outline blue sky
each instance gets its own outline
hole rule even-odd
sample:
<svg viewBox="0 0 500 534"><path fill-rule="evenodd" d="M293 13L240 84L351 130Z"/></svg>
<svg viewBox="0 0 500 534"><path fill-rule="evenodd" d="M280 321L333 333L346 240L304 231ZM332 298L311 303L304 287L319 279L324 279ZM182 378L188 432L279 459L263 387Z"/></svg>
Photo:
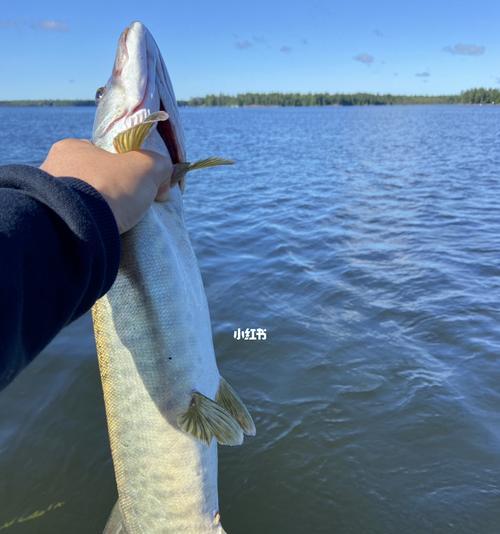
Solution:
<svg viewBox="0 0 500 534"><path fill-rule="evenodd" d="M88 0L81 2L50 0L39 2L19 0L15 2L3 2L0 17L0 99L33 98L93 98L96 88L105 82L111 70L117 39L122 29L133 20L141 20L150 28L162 51L179 98L222 92L232 94L245 91L352 92L357 91L429 94L452 93L475 86L500 87L500 2L488 1L477 2L460 0L407 2L395 1L256 0L245 2L223 0L211 1L122 0L118 2Z"/></svg>

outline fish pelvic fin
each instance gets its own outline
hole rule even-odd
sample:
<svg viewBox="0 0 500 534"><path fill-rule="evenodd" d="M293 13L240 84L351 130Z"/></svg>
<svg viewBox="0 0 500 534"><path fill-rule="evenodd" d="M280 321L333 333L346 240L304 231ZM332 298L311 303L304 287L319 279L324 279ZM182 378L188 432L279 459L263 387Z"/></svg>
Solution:
<svg viewBox="0 0 500 534"><path fill-rule="evenodd" d="M230 413L216 402L198 392L194 392L188 410L183 414L179 416L177 421L180 428L208 446L214 437L220 445L240 445L243 441L243 433L240 426Z"/></svg>
<svg viewBox="0 0 500 534"><path fill-rule="evenodd" d="M149 115L142 122L131 127L119 133L113 140L114 147L117 153L123 153L140 149L150 132L152 127L158 122L167 120L169 116L165 111L159 111Z"/></svg>
<svg viewBox="0 0 500 534"><path fill-rule="evenodd" d="M225 379L221 377L218 391L216 395L216 402L226 410L237 420L245 435L255 436L256 432L255 424L248 410L243 402L234 390Z"/></svg>

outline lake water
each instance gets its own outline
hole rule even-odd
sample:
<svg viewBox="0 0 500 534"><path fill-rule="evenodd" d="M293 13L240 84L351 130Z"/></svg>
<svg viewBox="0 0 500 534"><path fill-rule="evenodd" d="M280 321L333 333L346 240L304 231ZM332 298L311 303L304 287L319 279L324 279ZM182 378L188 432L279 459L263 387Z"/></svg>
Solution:
<svg viewBox="0 0 500 534"><path fill-rule="evenodd" d="M500 107L414 106L409 107L234 109L181 109L191 158L220 155L237 159L235 167L191 174L185 196L187 220L205 283L212 316L216 351L220 369L250 406L259 433L239 448L220 448L220 493L222 521L229 534L358 534L499 533L500 522ZM0 396L0 532L93 534L101 532L116 495L94 345L88 316L68 327ZM94 109L0 109L0 161L39 164L52 142L64 136L89 137ZM232 331L237 328L267 328L268 341L236 341ZM4 527L17 517L30 520Z"/></svg>

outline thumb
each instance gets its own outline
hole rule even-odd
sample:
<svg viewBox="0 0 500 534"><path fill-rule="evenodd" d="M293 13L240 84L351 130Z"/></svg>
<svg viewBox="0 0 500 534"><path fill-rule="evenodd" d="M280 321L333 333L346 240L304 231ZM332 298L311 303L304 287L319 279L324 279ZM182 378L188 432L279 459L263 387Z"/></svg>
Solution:
<svg viewBox="0 0 500 534"><path fill-rule="evenodd" d="M178 184L181 188L181 191L183 191L183 181L189 167L189 163L180 163L173 165L172 171L170 180L165 181L159 188L158 193L155 200L161 202L167 200L170 188L171 188Z"/></svg>
<svg viewBox="0 0 500 534"><path fill-rule="evenodd" d="M139 151L148 155L153 161L153 167L151 170L150 175L157 188L157 192L155 200L159 201L163 201L167 199L174 167L169 156L160 154L154 151L144 150Z"/></svg>

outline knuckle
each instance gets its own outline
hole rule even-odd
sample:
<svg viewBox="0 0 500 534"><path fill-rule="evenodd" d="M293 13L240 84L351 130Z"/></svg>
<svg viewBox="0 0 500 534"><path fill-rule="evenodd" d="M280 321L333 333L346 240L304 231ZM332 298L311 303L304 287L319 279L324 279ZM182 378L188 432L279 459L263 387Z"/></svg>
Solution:
<svg viewBox="0 0 500 534"><path fill-rule="evenodd" d="M76 139L68 138L64 139L62 139L55 142L52 146L50 150L56 152L64 151L65 150L75 145Z"/></svg>
<svg viewBox="0 0 500 534"><path fill-rule="evenodd" d="M63 150L64 150L67 145L67 141L66 139L62 139L55 142L52 146L50 150L50 152L55 153L57 153Z"/></svg>

